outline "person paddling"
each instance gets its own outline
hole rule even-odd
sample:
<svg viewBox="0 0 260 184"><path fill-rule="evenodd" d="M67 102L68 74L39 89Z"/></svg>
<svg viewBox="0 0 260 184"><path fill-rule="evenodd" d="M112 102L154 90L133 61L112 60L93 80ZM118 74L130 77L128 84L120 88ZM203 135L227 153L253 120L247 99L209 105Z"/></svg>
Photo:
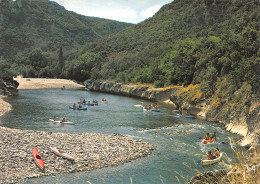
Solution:
<svg viewBox="0 0 260 184"><path fill-rule="evenodd" d="M210 140L216 140L216 132L212 133L212 134L210 138L212 139Z"/></svg>
<svg viewBox="0 0 260 184"><path fill-rule="evenodd" d="M53 119L55 122L57 119L55 115Z"/></svg>
<svg viewBox="0 0 260 184"><path fill-rule="evenodd" d="M207 157L208 160L212 160L212 155L211 151L209 151Z"/></svg>
<svg viewBox="0 0 260 184"><path fill-rule="evenodd" d="M212 159L215 159L219 157L220 155L220 153L219 148L215 148L215 156L213 156L214 158Z"/></svg>
<svg viewBox="0 0 260 184"><path fill-rule="evenodd" d="M204 138L206 140L210 140L210 137L208 132Z"/></svg>
<svg viewBox="0 0 260 184"><path fill-rule="evenodd" d="M64 116L62 120L60 121L65 122L67 121Z"/></svg>
<svg viewBox="0 0 260 184"><path fill-rule="evenodd" d="M148 108L146 104L144 107L145 110L148 110Z"/></svg>

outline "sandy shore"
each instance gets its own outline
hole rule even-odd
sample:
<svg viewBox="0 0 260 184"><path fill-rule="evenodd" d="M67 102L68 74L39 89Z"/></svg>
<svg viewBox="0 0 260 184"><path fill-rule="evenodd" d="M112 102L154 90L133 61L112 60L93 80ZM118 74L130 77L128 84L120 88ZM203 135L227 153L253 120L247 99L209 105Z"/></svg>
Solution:
<svg viewBox="0 0 260 184"><path fill-rule="evenodd" d="M81 171L86 171L117 165L150 155L154 148L152 145L138 140L134 140L128 137L121 135L107 135L92 133L71 134L46 132L25 130L12 129L0 126L0 183L21 183L28 178L36 177ZM43 158L45 165L45 172L40 171L33 159L32 150L35 146ZM56 147L66 152L75 158L75 161L70 161L60 157L55 157L48 147ZM0 115L2 115L11 109L11 105L5 102L2 96L0 96Z"/></svg>
<svg viewBox="0 0 260 184"><path fill-rule="evenodd" d="M54 79L36 78L15 78L13 79L20 83L19 84L18 89L35 89L52 88L62 88L64 85L66 89L67 88L72 88L79 87L83 87L85 86L76 83L70 80L62 79Z"/></svg>

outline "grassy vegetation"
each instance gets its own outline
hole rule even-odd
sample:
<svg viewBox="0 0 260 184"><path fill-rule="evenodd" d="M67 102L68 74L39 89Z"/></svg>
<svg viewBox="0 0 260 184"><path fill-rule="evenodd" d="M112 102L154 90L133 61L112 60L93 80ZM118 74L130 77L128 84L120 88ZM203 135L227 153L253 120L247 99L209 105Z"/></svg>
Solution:
<svg viewBox="0 0 260 184"><path fill-rule="evenodd" d="M235 159L235 161L226 165L225 166L230 169L230 171L222 182L224 184L232 183L251 184L258 183L260 180L260 157L259 152L260 150L254 150L253 152L249 152L245 153L237 149L232 147L233 152Z"/></svg>

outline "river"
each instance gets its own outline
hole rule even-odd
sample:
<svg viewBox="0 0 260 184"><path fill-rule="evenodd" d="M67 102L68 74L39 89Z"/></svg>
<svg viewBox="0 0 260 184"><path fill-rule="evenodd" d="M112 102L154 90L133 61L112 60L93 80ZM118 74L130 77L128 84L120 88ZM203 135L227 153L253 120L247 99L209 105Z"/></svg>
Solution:
<svg viewBox="0 0 260 184"><path fill-rule="evenodd" d="M175 118L172 110L172 106L164 103L158 103L162 112L142 112L142 108L135 108L134 105L141 104L143 105L152 103L145 100L114 95L87 91L80 89L67 89L62 91L59 89L41 89L37 90L20 90L19 96L6 99L14 109L0 118L0 125L12 128L55 132L72 133L93 132L107 134L120 134L128 136L134 139L140 139L155 146L156 150L150 156L117 166L100 169L88 172L73 173L29 179L25 182L29 184L38 183L65 183L120 184L130 183L137 184L155 184L162 183L167 184L178 183L178 178L182 184L191 177L198 173L196 171L202 172L222 167L218 164L202 167L195 164L208 150L212 150L216 147L225 152L230 159L234 159L231 148L229 144L223 144L222 141L229 141L229 138L237 140L238 136L225 131L224 126L220 124L193 119L179 118ZM87 111L70 110L69 106L79 101L80 98L91 100L95 99L99 101L99 106L88 107ZM205 145L201 144L201 138L208 132L216 132L218 140L216 143ZM47 120L53 116L64 117L70 121L75 122L75 125L68 125L53 123ZM106 104L101 103L102 98L107 99L108 103Z"/></svg>

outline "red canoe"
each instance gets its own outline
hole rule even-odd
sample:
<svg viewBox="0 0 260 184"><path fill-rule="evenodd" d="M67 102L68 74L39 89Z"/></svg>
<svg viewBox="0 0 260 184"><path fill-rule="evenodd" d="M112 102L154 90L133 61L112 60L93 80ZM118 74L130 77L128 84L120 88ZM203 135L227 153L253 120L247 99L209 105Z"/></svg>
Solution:
<svg viewBox="0 0 260 184"><path fill-rule="evenodd" d="M44 163L40 154L35 147L34 149L33 147L33 156L36 163L40 169L44 171Z"/></svg>
<svg viewBox="0 0 260 184"><path fill-rule="evenodd" d="M211 143L212 143L216 140L214 139L210 140L204 140L203 142L204 144Z"/></svg>

